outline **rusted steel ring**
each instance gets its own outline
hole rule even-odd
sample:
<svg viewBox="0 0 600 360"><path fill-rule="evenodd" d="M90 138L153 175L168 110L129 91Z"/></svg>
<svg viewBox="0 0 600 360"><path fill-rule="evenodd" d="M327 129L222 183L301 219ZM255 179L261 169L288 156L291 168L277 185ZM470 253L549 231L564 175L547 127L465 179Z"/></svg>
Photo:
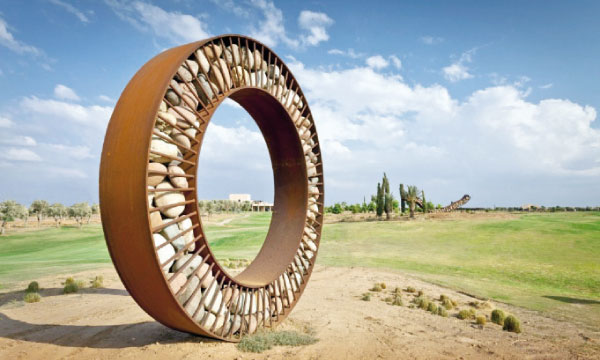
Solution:
<svg viewBox="0 0 600 360"><path fill-rule="evenodd" d="M170 49L154 57L137 72L123 92L116 106L107 129L100 166L100 199L103 228L110 254L123 283L136 302L152 317L173 329L234 342L261 327L271 327L282 321L297 303L310 277L318 249L323 221L324 182L320 147L312 115L300 87L283 61L266 46L250 38L238 35L224 35ZM196 190L198 161L203 137L213 113L226 97L236 101L254 118L268 146L274 175L274 208L268 233L260 251L252 263L236 277L229 274L213 255L203 231Z"/></svg>

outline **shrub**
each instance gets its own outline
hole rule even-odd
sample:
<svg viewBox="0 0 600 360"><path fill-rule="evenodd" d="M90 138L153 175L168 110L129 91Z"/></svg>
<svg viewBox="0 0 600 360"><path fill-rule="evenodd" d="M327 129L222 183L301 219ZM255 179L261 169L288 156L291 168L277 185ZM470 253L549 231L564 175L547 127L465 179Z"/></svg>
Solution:
<svg viewBox="0 0 600 360"><path fill-rule="evenodd" d="M444 308L440 306L440 307L437 308L437 315L444 317L448 317L448 313L445 308Z"/></svg>
<svg viewBox="0 0 600 360"><path fill-rule="evenodd" d="M454 307L451 300L448 298L444 298L446 299L442 300L442 305L445 309L450 310Z"/></svg>
<svg viewBox="0 0 600 360"><path fill-rule="evenodd" d="M438 309L437 305L433 302L431 302L428 304L427 311L428 311L434 314L436 314L438 310Z"/></svg>
<svg viewBox="0 0 600 360"><path fill-rule="evenodd" d="M27 293L35 293L39 292L39 285L37 281L34 281L30 282L26 290Z"/></svg>
<svg viewBox="0 0 600 360"><path fill-rule="evenodd" d="M63 289L63 293L66 294L75 293L79 290L79 286L74 282L68 282L70 283L66 283Z"/></svg>
<svg viewBox="0 0 600 360"><path fill-rule="evenodd" d="M64 285L74 284L75 283L75 279L72 277L68 277L65 281Z"/></svg>
<svg viewBox="0 0 600 360"><path fill-rule="evenodd" d="M475 313L473 309L462 309L464 310L460 310L457 316L458 318L462 320L469 319L474 317Z"/></svg>
<svg viewBox="0 0 600 360"><path fill-rule="evenodd" d="M415 293L416 291L417 290L413 287L409 286L410 287L407 287L405 291L409 293Z"/></svg>
<svg viewBox="0 0 600 360"><path fill-rule="evenodd" d="M392 305L397 306L403 306L403 302L401 296L397 295L396 295L392 303Z"/></svg>
<svg viewBox="0 0 600 360"><path fill-rule="evenodd" d="M486 317L482 315L476 317L476 323L479 325L485 325L486 323Z"/></svg>
<svg viewBox="0 0 600 360"><path fill-rule="evenodd" d="M399 287L396 287L393 292L396 295L401 295L402 291L403 290Z"/></svg>
<svg viewBox="0 0 600 360"><path fill-rule="evenodd" d="M430 303L429 300L422 296L420 297L415 298L413 302L420 308L424 310L428 310L426 309L428 308Z"/></svg>
<svg viewBox="0 0 600 360"><path fill-rule="evenodd" d="M380 286L382 289L386 289L387 287L386 283L384 282L382 282L381 281Z"/></svg>
<svg viewBox="0 0 600 360"><path fill-rule="evenodd" d="M496 309L492 311L491 316L491 321L494 323L502 326L504 324L505 316L504 312L503 311L499 309Z"/></svg>
<svg viewBox="0 0 600 360"><path fill-rule="evenodd" d="M449 300L449 297L446 295L442 294L442 296L441 294L439 300L442 302Z"/></svg>
<svg viewBox="0 0 600 360"><path fill-rule="evenodd" d="M366 301L370 301L371 299L371 294L369 293L364 293L362 296L361 300Z"/></svg>
<svg viewBox="0 0 600 360"><path fill-rule="evenodd" d="M424 292L421 290L419 290L417 294L418 297L419 295L419 297L424 295Z"/></svg>
<svg viewBox="0 0 600 360"><path fill-rule="evenodd" d="M103 276L96 276L92 281L91 279L90 286L92 288L102 288L104 287L103 280Z"/></svg>
<svg viewBox="0 0 600 360"><path fill-rule="evenodd" d="M24 295L24 299L23 300L27 303L31 303L38 302L41 300L41 296L36 292L28 292Z"/></svg>
<svg viewBox="0 0 600 360"><path fill-rule="evenodd" d="M381 292L382 290L382 288L380 284L379 283L375 283L373 287L369 290L375 292Z"/></svg>
<svg viewBox="0 0 600 360"><path fill-rule="evenodd" d="M297 346L308 345L316 343L318 339L308 334L303 334L293 331L285 331L271 332L266 331L262 332L259 332L253 335L244 337L237 345L238 349L245 352L250 352L259 353L270 349L274 346L280 345L281 346Z"/></svg>
<svg viewBox="0 0 600 360"><path fill-rule="evenodd" d="M512 315L508 315L504 320L503 330L511 332L520 333L521 333L520 321L514 316Z"/></svg>

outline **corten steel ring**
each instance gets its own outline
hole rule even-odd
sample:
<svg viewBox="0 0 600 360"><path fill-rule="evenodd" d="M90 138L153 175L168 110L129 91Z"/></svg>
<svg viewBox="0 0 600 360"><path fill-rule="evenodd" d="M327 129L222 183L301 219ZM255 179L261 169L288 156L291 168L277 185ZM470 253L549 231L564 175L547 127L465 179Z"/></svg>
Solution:
<svg viewBox="0 0 600 360"><path fill-rule="evenodd" d="M152 317L173 329L234 342L261 327L271 327L282 321L291 311L302 294L313 269L323 225L323 170L317 133L309 107L300 87L283 61L265 45L247 37L236 35L224 35L170 49L154 57L137 72L122 93L109 123L103 148L100 171L100 196L102 223L110 254L123 283L136 302ZM263 245L253 262L237 276L231 275L215 258L203 231L196 190L198 161L205 130L215 110L226 97L236 101L254 118L268 146L274 177L274 206L270 226Z"/></svg>

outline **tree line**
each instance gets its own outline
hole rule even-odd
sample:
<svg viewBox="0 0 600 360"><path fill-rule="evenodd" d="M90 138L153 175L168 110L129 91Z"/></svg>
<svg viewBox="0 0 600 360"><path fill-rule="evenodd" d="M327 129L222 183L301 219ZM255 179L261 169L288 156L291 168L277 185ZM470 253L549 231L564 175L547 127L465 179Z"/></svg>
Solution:
<svg viewBox="0 0 600 360"><path fill-rule="evenodd" d="M13 200L7 200L0 203L0 235L4 234L7 224L18 219L23 220L26 227L30 216L35 216L39 227L42 221L47 218L53 218L57 227L60 227L65 219L70 218L74 219L80 227L86 222L89 224L92 215L99 213L99 204L93 204L91 205L87 202L76 203L68 207L60 203L55 203L51 204L44 200L34 200L29 207L18 203Z"/></svg>
<svg viewBox="0 0 600 360"><path fill-rule="evenodd" d="M199 200L198 204L200 211L206 213L210 215L214 213L220 213L227 212L225 213L235 212L233 213L252 211L252 201L241 201L241 202L233 200Z"/></svg>

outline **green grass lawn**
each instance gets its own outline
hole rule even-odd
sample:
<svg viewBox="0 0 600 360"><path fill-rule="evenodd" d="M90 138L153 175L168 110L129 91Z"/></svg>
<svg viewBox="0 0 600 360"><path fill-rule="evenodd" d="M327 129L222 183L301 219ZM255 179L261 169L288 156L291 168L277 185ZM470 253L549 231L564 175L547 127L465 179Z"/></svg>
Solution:
<svg viewBox="0 0 600 360"><path fill-rule="evenodd" d="M412 221L336 223L325 225L318 263L335 266L359 266L385 268L399 270L427 280L478 295L549 313L556 317L578 319L591 324L600 324L600 213L558 213L522 215L515 219L473 219ZM0 237L0 283L33 279L44 274L71 272L110 263L100 226L90 226L82 229L68 228L38 231ZM254 214L238 218L224 225L212 225L205 228L212 249L218 258L253 258L262 245L270 220L270 214Z"/></svg>

